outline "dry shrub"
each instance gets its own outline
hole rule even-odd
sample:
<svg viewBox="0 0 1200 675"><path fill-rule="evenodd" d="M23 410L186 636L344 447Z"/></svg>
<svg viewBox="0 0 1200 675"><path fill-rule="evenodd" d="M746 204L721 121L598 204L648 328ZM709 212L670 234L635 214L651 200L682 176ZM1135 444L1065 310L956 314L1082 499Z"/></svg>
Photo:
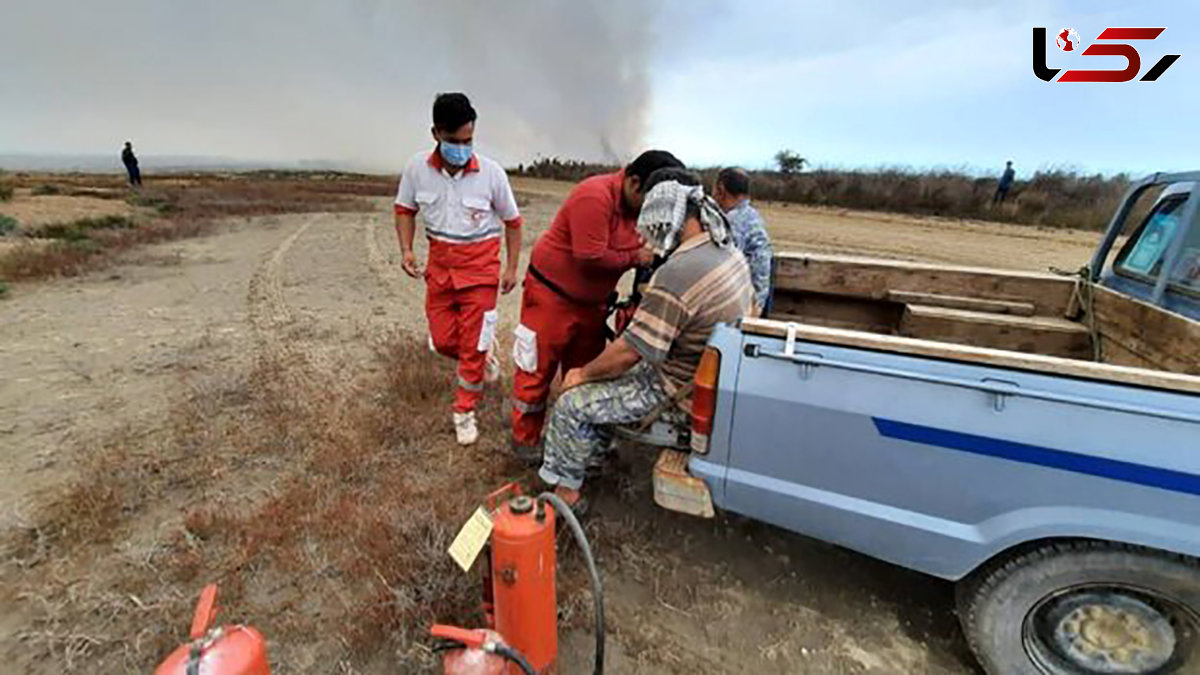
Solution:
<svg viewBox="0 0 1200 675"><path fill-rule="evenodd" d="M192 218L140 222L117 216L97 219L84 219L70 223L46 226L31 234L42 239L23 243L6 251L0 258L0 280L25 280L58 276L74 276L110 263L114 255L137 246L195 236L210 231L212 221Z"/></svg>
<svg viewBox="0 0 1200 675"><path fill-rule="evenodd" d="M208 581L220 582L223 620L251 622L268 636L273 659L302 671L327 672L341 666L387 663L389 672L418 670L434 663L423 646L428 627L435 619L477 625L478 578L461 572L445 554L453 535L486 493L503 483L512 470L500 449L506 441L501 394L492 387L480 411L482 441L467 450L453 444L448 408L453 373L445 359L434 359L420 341L396 338L380 346L373 367L347 383L342 372L323 372L297 357L263 357L246 380L236 387L195 388L174 407L166 433L144 443L110 444L67 489L45 503L12 548L18 571L11 580L23 612L33 616L22 648L63 668L133 668L144 672L184 638L193 594ZM128 599L93 611L99 597Z"/></svg>
<svg viewBox="0 0 1200 675"><path fill-rule="evenodd" d="M98 254L98 248L90 241L55 241L51 242L27 242L11 248L0 257L0 278L7 280L14 281L53 276L71 276L79 274L86 270Z"/></svg>
<svg viewBox="0 0 1200 675"><path fill-rule="evenodd" d="M972 176L964 171L941 170L921 171L904 168L881 168L872 170L833 170L821 169L794 174L771 171L751 171L753 195L758 199L824 206L1009 222L1044 226L1096 230L1104 228L1130 182L1128 176L1085 175L1056 169L1036 172L1031 179L1015 181L1006 204L993 207L992 202L997 178ZM618 167L545 157L530 165L521 165L514 172L518 175L572 181L614 170ZM700 170L706 186L713 185L718 168Z"/></svg>

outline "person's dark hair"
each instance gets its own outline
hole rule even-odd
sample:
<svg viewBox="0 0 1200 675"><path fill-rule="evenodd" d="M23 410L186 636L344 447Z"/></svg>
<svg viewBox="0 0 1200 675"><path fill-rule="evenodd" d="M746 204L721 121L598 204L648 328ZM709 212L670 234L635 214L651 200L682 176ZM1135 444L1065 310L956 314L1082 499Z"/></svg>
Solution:
<svg viewBox="0 0 1200 675"><path fill-rule="evenodd" d="M684 169L684 164L668 151L660 150L649 150L644 152L626 166L624 171L626 176L636 176L639 180L643 192L649 189L646 184L651 174L659 170L669 168Z"/></svg>
<svg viewBox="0 0 1200 675"><path fill-rule="evenodd" d="M648 175L643 182L643 191L648 192L657 184L668 181L674 181L686 186L695 186L701 184L701 179L697 174L680 166L681 167L669 167L657 169Z"/></svg>
<svg viewBox="0 0 1200 675"><path fill-rule="evenodd" d="M467 123L473 122L477 119L477 115L467 96L462 93L455 92L451 93L442 93L437 96L433 105L433 122L436 129L452 133Z"/></svg>
<svg viewBox="0 0 1200 675"><path fill-rule="evenodd" d="M655 186L666 181L674 181L685 186L701 186L701 179L699 175L682 167L667 167L655 170L645 180L643 186L643 192L647 193ZM688 200L685 211L685 218L699 217L699 205Z"/></svg>
<svg viewBox="0 0 1200 675"><path fill-rule="evenodd" d="M749 195L750 191L750 177L748 173L741 168L733 167L728 167L721 170L718 174L718 183L732 196L738 197Z"/></svg>

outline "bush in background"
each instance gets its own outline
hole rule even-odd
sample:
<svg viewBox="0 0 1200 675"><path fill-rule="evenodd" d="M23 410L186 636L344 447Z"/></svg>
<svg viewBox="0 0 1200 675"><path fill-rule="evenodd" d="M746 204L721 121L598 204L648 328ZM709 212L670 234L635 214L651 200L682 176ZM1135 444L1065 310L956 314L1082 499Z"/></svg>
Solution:
<svg viewBox="0 0 1200 675"><path fill-rule="evenodd" d="M751 171L753 196L758 199L810 205L996 221L1063 228L1100 230L1104 228L1130 182L1128 176L1088 176L1061 170L1039 171L1029 179L1015 182L1005 203L992 206L997 179L990 177L975 177L959 171L918 171L900 168L847 171L819 169L805 172ZM545 157L529 165L518 166L515 175L572 181L616 169L616 167ZM718 168L700 170L707 186L712 186Z"/></svg>
<svg viewBox="0 0 1200 675"><path fill-rule="evenodd" d="M13 233L18 229L19 225L18 221L14 218L10 216L0 214L0 236L6 236Z"/></svg>

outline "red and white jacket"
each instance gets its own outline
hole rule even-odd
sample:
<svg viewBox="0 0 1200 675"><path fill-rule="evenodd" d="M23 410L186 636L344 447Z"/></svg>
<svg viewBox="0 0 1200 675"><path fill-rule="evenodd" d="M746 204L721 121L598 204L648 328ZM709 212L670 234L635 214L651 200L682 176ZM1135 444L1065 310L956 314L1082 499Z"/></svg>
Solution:
<svg viewBox="0 0 1200 675"><path fill-rule="evenodd" d="M499 283L500 269L499 255L501 235L504 227L520 227L523 223L506 173L498 163L477 154L473 155L467 165L455 175L448 172L436 147L432 153L420 153L409 160L402 174L395 203L395 213L417 215L429 241L428 277L439 284L462 288L479 285L495 285Z"/></svg>

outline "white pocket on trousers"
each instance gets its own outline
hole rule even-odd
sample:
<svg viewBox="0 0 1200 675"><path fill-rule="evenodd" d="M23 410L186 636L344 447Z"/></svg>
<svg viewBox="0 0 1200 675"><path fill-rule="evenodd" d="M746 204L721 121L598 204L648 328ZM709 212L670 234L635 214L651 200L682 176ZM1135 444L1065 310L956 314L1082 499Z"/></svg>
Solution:
<svg viewBox="0 0 1200 675"><path fill-rule="evenodd" d="M513 359L517 369L534 374L537 370L538 359L537 354L537 337L535 332L523 325L518 325L514 330Z"/></svg>
<svg viewBox="0 0 1200 675"><path fill-rule="evenodd" d="M477 346L477 350L481 352L485 352L490 350L494 341L496 326L498 315L497 310L493 309L484 313Z"/></svg>

